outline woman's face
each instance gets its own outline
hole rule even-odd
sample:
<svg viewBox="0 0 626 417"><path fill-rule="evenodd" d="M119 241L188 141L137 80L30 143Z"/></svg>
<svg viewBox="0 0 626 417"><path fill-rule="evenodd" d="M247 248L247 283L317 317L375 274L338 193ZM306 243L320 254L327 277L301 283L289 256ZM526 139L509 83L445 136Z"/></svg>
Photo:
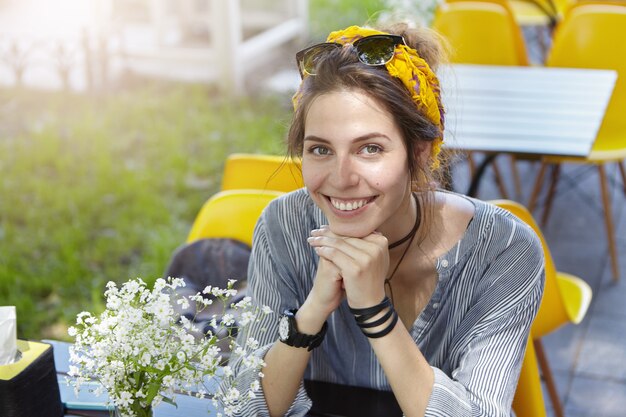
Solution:
<svg viewBox="0 0 626 417"><path fill-rule="evenodd" d="M378 230L392 241L405 235L415 217L411 209L410 182L406 148L400 132L392 118L385 109L370 97L358 91L338 91L319 96L311 103L305 121L302 167L304 182L312 198L328 218L332 232L343 236L364 237Z"/></svg>

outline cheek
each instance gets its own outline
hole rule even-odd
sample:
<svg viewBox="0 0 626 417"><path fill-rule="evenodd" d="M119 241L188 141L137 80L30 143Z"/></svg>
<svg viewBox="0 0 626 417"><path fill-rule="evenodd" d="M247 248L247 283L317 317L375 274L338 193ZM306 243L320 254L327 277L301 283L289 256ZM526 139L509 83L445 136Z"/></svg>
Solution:
<svg viewBox="0 0 626 417"><path fill-rule="evenodd" d="M302 168L302 172L303 180L304 184L307 189L312 190L318 188L323 181L323 176L319 169L316 169L307 164L303 160Z"/></svg>
<svg viewBox="0 0 626 417"><path fill-rule="evenodd" d="M397 164L399 165L391 166L387 165L368 169L367 175L370 179L370 184L374 185L378 188L391 188L403 186L409 181L409 174L402 164Z"/></svg>

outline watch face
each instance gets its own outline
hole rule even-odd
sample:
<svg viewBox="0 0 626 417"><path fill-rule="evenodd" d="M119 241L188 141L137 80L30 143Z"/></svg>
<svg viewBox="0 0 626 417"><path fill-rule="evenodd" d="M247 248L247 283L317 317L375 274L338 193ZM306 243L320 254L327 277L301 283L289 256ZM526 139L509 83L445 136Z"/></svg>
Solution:
<svg viewBox="0 0 626 417"><path fill-rule="evenodd" d="M285 315L284 315L280 317L279 326L279 337L282 341L286 341L289 337L289 317Z"/></svg>

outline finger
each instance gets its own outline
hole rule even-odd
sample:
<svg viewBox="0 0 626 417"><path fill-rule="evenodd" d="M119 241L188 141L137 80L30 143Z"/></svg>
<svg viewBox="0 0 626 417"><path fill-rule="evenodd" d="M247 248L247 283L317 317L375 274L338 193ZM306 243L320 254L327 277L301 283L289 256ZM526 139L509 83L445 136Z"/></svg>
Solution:
<svg viewBox="0 0 626 417"><path fill-rule="evenodd" d="M356 274L356 271L360 270L357 265L355 259L347 255L347 254L336 248L328 246L319 246L313 248L319 257L329 262L338 269L340 277L345 277L347 273L352 276Z"/></svg>
<svg viewBox="0 0 626 417"><path fill-rule="evenodd" d="M370 239L369 240L357 238L337 238L325 235L321 236L312 236L307 239L309 244L313 247L321 247L323 246L332 247L341 251L354 259L357 259L364 256L379 256L388 250L385 237Z"/></svg>
<svg viewBox="0 0 626 417"><path fill-rule="evenodd" d="M373 233L361 239L365 240L363 241L371 242L384 247L388 247L388 238L379 232L373 232Z"/></svg>
<svg viewBox="0 0 626 417"><path fill-rule="evenodd" d="M332 276L334 281L338 281L342 280L339 268L329 260L325 258L321 257L318 267L318 272L323 271L325 272L325 275Z"/></svg>
<svg viewBox="0 0 626 417"><path fill-rule="evenodd" d="M388 259L383 252L388 249L376 247L374 254L367 253L367 252L354 249L348 253L344 250L339 249L331 246L317 246L314 249L319 256L331 262L338 268L343 279L352 279L356 278L363 279L370 277L377 280L383 279L388 267Z"/></svg>
<svg viewBox="0 0 626 417"><path fill-rule="evenodd" d="M358 246L358 242L362 240L374 243L383 247L388 247L388 241L386 237L381 233L377 231L372 232L371 234L363 238L357 238L338 235L332 232L328 226L323 226L318 229L314 229L311 233L311 236L317 237L321 236L325 236L338 238L352 243L356 246Z"/></svg>
<svg viewBox="0 0 626 417"><path fill-rule="evenodd" d="M332 233L330 230L329 226L325 225L321 225L320 227L311 231L311 236L319 236L328 233ZM335 236L339 237L336 235L335 235Z"/></svg>

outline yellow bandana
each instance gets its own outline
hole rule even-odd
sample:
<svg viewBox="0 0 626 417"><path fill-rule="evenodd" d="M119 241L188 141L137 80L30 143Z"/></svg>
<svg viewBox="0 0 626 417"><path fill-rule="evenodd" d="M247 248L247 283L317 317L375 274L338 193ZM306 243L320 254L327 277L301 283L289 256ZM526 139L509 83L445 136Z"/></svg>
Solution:
<svg viewBox="0 0 626 417"><path fill-rule="evenodd" d="M409 92L418 109L439 128L441 136L434 141L432 147L432 169L436 169L439 165L438 157L443 141L444 119L444 110L441 102L439 81L425 60L420 57L416 50L404 45L396 45L393 59L385 65L388 72L391 76L400 79ZM386 33L372 29L352 26L343 30L331 32L327 38L327 42L334 42L344 45L353 43L359 39L368 36ZM301 96L301 92L297 91L293 98L294 108L296 108Z"/></svg>

